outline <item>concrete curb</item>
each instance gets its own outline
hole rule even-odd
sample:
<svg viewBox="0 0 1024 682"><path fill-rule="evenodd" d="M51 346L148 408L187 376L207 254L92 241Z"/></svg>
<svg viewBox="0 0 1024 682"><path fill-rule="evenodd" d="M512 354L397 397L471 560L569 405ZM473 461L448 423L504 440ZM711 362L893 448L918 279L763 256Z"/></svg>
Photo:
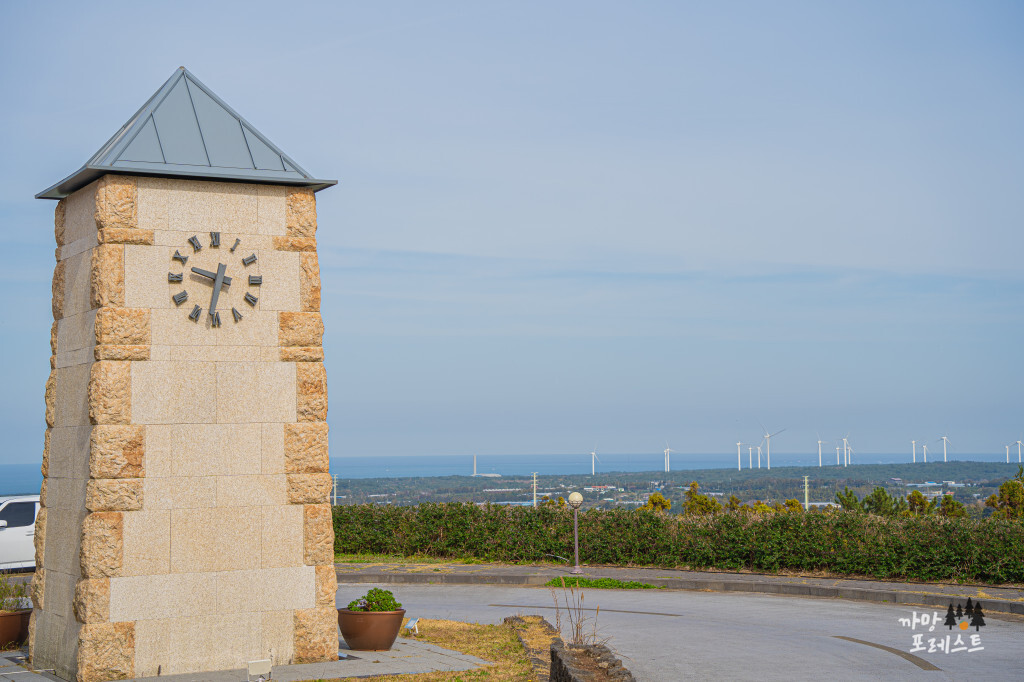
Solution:
<svg viewBox="0 0 1024 682"><path fill-rule="evenodd" d="M854 587L837 587L747 580L682 579L670 578L643 578L644 582L669 589L689 591L738 592L804 597L828 598L879 603L947 608L948 604L962 598L948 595ZM552 577L543 575L508 574L412 573L388 572L373 573L338 571L339 582L354 583L446 585L486 585L543 586ZM1015 602L982 597L985 612L1012 615L1024 617L1024 602Z"/></svg>

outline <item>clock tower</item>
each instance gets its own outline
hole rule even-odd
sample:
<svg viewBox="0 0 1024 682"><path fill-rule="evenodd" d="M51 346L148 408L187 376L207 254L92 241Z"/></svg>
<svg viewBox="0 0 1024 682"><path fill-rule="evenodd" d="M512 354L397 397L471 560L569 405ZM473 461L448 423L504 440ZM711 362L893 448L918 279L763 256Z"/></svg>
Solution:
<svg viewBox="0 0 1024 682"><path fill-rule="evenodd" d="M51 372L45 388L46 423L41 504L35 532L36 559L29 647L33 665L84 682L241 668L250 660L271 659L276 664L332 660L337 657L333 531L329 501L326 376L323 357L315 193L336 183L313 178L183 67L77 172L37 196L55 200L56 262L52 289Z"/></svg>

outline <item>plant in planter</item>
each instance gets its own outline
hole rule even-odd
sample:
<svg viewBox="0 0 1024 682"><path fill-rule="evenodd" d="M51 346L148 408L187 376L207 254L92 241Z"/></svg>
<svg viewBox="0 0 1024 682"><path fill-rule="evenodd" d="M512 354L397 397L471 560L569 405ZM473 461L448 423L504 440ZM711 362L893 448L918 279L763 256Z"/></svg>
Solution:
<svg viewBox="0 0 1024 682"><path fill-rule="evenodd" d="M0 573L0 649L8 649L18 645L27 639L29 619L31 610L26 584L11 582L9 574Z"/></svg>
<svg viewBox="0 0 1024 682"><path fill-rule="evenodd" d="M338 610L338 620L342 635L347 645L353 650L374 651L385 651L392 647L400 629L405 612L389 590L373 588L364 596L349 603L347 608Z"/></svg>

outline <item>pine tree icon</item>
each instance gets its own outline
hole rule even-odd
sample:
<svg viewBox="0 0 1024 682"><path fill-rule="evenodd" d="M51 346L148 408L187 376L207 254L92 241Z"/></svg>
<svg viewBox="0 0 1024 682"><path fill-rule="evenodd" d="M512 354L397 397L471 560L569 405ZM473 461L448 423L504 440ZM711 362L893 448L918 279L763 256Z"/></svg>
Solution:
<svg viewBox="0 0 1024 682"><path fill-rule="evenodd" d="M964 613L965 617L971 618L973 614L974 607L971 598L968 598L966 607Z"/></svg>
<svg viewBox="0 0 1024 682"><path fill-rule="evenodd" d="M948 609L945 619L944 624L948 626L950 630L957 624L956 619L952 603L950 603Z"/></svg>
<svg viewBox="0 0 1024 682"><path fill-rule="evenodd" d="M984 616L980 602L974 606L972 619L970 625L975 627L976 631L980 630L980 627L985 625Z"/></svg>
<svg viewBox="0 0 1024 682"><path fill-rule="evenodd" d="M957 606L956 613L956 617L958 620L963 618L963 612L962 605L958 603Z"/></svg>

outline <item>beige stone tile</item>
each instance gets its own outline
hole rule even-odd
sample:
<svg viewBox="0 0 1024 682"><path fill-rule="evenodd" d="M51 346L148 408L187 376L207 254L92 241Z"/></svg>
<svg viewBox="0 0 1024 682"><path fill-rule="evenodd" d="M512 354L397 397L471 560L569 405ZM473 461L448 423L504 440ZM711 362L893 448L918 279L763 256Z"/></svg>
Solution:
<svg viewBox="0 0 1024 682"><path fill-rule="evenodd" d="M260 253L260 262L262 266L263 282L261 289L262 297L260 302L262 310L287 311L296 311L300 309L300 253L268 250Z"/></svg>
<svg viewBox="0 0 1024 682"><path fill-rule="evenodd" d="M205 508L216 506L217 477L211 476L189 477L147 478L144 483L144 502L146 510Z"/></svg>
<svg viewBox="0 0 1024 682"><path fill-rule="evenodd" d="M137 204L138 208L138 225L139 229L158 230L166 230L168 225L168 203L174 181L169 179L140 176L138 182Z"/></svg>
<svg viewBox="0 0 1024 682"><path fill-rule="evenodd" d="M216 612L217 573L185 573L169 575L146 575L111 578L110 618L112 622L174 618L196 619Z"/></svg>
<svg viewBox="0 0 1024 682"><path fill-rule="evenodd" d="M225 553L230 554L233 550L218 542L217 533L217 509L180 509L171 511L171 571L175 573L215 572L224 558Z"/></svg>
<svg viewBox="0 0 1024 682"><path fill-rule="evenodd" d="M245 423L262 421L262 404L265 399L258 382L258 363L226 363L217 365L217 423Z"/></svg>
<svg viewBox="0 0 1024 682"><path fill-rule="evenodd" d="M287 231L286 226L286 200L288 188L283 186L267 185L257 185L258 210L257 233L265 235L285 235Z"/></svg>
<svg viewBox="0 0 1024 682"><path fill-rule="evenodd" d="M74 365L58 369L57 376L55 406L55 426L83 426L89 424L88 384L90 377L91 363Z"/></svg>
<svg viewBox="0 0 1024 682"><path fill-rule="evenodd" d="M214 669L225 669L244 668L248 661L261 659L261 634L262 618L258 612L249 613L223 615L212 617L215 624L210 643L213 651Z"/></svg>
<svg viewBox="0 0 1024 682"><path fill-rule="evenodd" d="M315 604L315 568L311 566L297 566L299 567L269 568L261 571L259 583L261 590L261 610L266 611L313 608Z"/></svg>
<svg viewBox="0 0 1024 682"><path fill-rule="evenodd" d="M214 363L191 362L147 362L132 362L132 421L138 424L203 424L215 421L217 412L216 372Z"/></svg>
<svg viewBox="0 0 1024 682"><path fill-rule="evenodd" d="M224 435L224 429L215 424L191 424L175 426L171 431L169 439L172 450L172 475L180 477L208 477L223 473L219 454Z"/></svg>
<svg viewBox="0 0 1024 682"><path fill-rule="evenodd" d="M294 623L294 614L292 610L262 612L262 649L275 665L282 665L291 663L293 653Z"/></svg>
<svg viewBox="0 0 1024 682"><path fill-rule="evenodd" d="M50 453L48 465L49 469L49 476L55 478L70 478L87 479L89 474L90 439L92 427L87 425L70 427L58 427L51 430ZM84 507L84 496L77 504Z"/></svg>
<svg viewBox="0 0 1024 682"><path fill-rule="evenodd" d="M170 574L171 540L171 510L156 510L128 512L124 514L124 535L123 562L121 574L128 576ZM157 479L163 481L174 479Z"/></svg>
<svg viewBox="0 0 1024 682"><path fill-rule="evenodd" d="M172 650L170 632L174 619L148 619L136 621L135 630L135 665L134 674L139 677L155 677L168 671L175 652Z"/></svg>
<svg viewBox="0 0 1024 682"><path fill-rule="evenodd" d="M171 258L174 252L172 247L149 245L124 245L125 287L125 307L152 308L174 308L175 304L171 299L173 285L168 283L167 276L172 264Z"/></svg>
<svg viewBox="0 0 1024 682"><path fill-rule="evenodd" d="M90 250L98 244L98 240L95 231L94 234L88 237L75 240L59 248L59 260L65 260L68 258Z"/></svg>
<svg viewBox="0 0 1024 682"><path fill-rule="evenodd" d="M275 423L261 424L262 433L261 448L262 463L260 471L264 474L277 474L285 472L284 446L284 429L283 424Z"/></svg>
<svg viewBox="0 0 1024 682"><path fill-rule="evenodd" d="M222 233L236 233L247 234L253 232L257 223L257 189L253 184L193 181L179 181L168 190L167 212L168 218L167 228L172 230L197 232L207 232L216 225Z"/></svg>
<svg viewBox="0 0 1024 682"><path fill-rule="evenodd" d="M73 351L58 353L55 360L55 365L57 369L68 367L72 367L80 365L89 364L94 360L94 352L92 348L86 348Z"/></svg>
<svg viewBox="0 0 1024 682"><path fill-rule="evenodd" d="M260 564L261 528L261 516L259 508L255 506L248 507L216 508L214 521L216 542L219 553L215 560L216 570L249 569L258 568Z"/></svg>
<svg viewBox="0 0 1024 682"><path fill-rule="evenodd" d="M217 473L224 475L256 475L262 473L262 425L257 423L247 424L226 424L218 426L220 437L219 463Z"/></svg>
<svg viewBox="0 0 1024 682"><path fill-rule="evenodd" d="M169 352L170 360L177 362L255 362L259 360L260 356L259 348L255 346L210 346L169 346ZM221 331L218 330L213 333L218 336Z"/></svg>
<svg viewBox="0 0 1024 682"><path fill-rule="evenodd" d="M66 316L58 322L58 352L72 351L87 348L92 348L95 344L94 326L96 314L96 309L70 316Z"/></svg>
<svg viewBox="0 0 1024 682"><path fill-rule="evenodd" d="M86 478L59 478L51 476L46 480L47 486L46 502L48 510L63 509L74 511L81 510L84 506L85 494L87 482Z"/></svg>
<svg viewBox="0 0 1024 682"><path fill-rule="evenodd" d="M302 566L303 562L303 512L302 505L276 506L270 506L262 508L262 550L261 565L265 568Z"/></svg>
<svg viewBox="0 0 1024 682"><path fill-rule="evenodd" d="M65 317L80 314L91 310L91 287L92 251L89 250L70 257L65 260L65 283L63 313Z"/></svg>
<svg viewBox="0 0 1024 682"><path fill-rule="evenodd" d="M145 427L145 450L144 461L146 480L168 477L173 475L173 452L171 446L171 440L172 434L176 427L169 425L151 425Z"/></svg>
<svg viewBox="0 0 1024 682"><path fill-rule="evenodd" d="M285 362L259 363L258 379L260 395L266 397L261 403L262 411L261 422L293 422L296 418L296 374L295 363Z"/></svg>
<svg viewBox="0 0 1024 682"><path fill-rule="evenodd" d="M199 347L213 345L209 330L205 326L187 319L192 306L187 302L178 307L173 306L173 300L170 308L153 309L151 315L152 342L154 347L159 346L194 346ZM207 304L199 300L199 304L204 306Z"/></svg>
<svg viewBox="0 0 1024 682"><path fill-rule="evenodd" d="M217 476L217 492L216 499L218 507L226 507L280 505L287 504L285 484L285 478L283 474L266 476L260 475Z"/></svg>
<svg viewBox="0 0 1024 682"><path fill-rule="evenodd" d="M170 346L150 346L150 361L170 361L171 357Z"/></svg>
<svg viewBox="0 0 1024 682"><path fill-rule="evenodd" d="M243 317L236 323L230 313L230 308L227 309L228 316L222 315L222 326L217 332L216 343L226 347L248 346L261 347L272 347L275 353L271 360L278 360L278 332L279 326L276 311L263 311L259 305L255 308L243 302L234 305ZM258 361L263 359L257 347L253 352L253 360ZM260 287L248 287L257 296L261 296Z"/></svg>
<svg viewBox="0 0 1024 682"><path fill-rule="evenodd" d="M94 218L95 206L95 197L97 182L93 182L69 196L66 201L65 210L65 243L68 244L77 240L96 236L96 227Z"/></svg>

